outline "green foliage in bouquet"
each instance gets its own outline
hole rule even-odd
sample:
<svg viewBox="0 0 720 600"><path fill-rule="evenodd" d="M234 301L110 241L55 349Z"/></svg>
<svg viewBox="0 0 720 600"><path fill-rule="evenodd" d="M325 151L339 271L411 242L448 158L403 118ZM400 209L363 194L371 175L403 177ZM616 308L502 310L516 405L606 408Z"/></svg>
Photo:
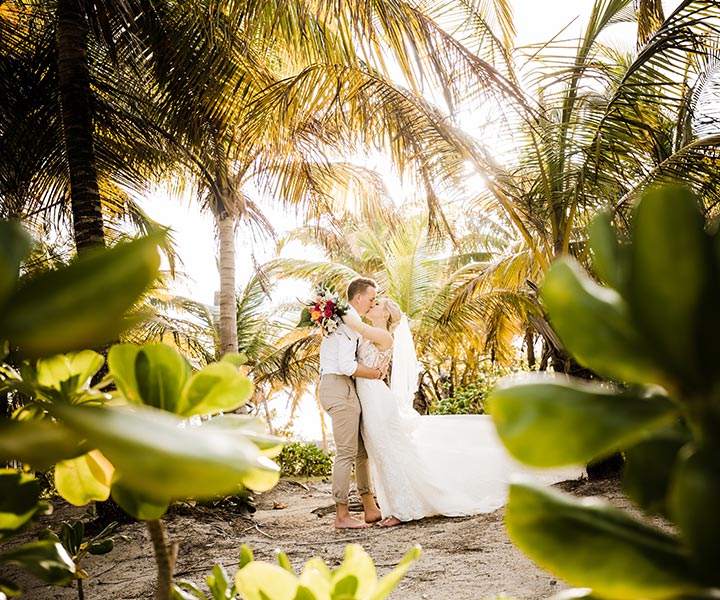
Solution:
<svg viewBox="0 0 720 600"><path fill-rule="evenodd" d="M684 187L670 186L648 191L637 205L628 242L618 240L607 217L595 219L590 238L596 274L606 285L596 283L573 258L560 259L550 268L540 292L554 328L578 363L619 384L588 383L567 377L529 374L507 378L498 385L488 400L500 437L513 456L529 465L544 467L579 464L622 450L626 459L623 484L627 495L647 514L660 514L673 524L672 531L658 529L598 499L579 500L528 485L512 484L506 514L506 525L513 542L540 565L577 587L572 596L610 599L713 598L720 594L720 373L720 235L707 233L697 199Z"/></svg>
<svg viewBox="0 0 720 600"><path fill-rule="evenodd" d="M255 560L249 547L243 545L241 549L239 567L232 581L221 565L215 565L206 580L210 593L210 597L192 582L182 581L174 587L172 600L231 600L239 596L245 600L380 600L386 598L420 555L420 546L413 547L392 571L379 579L372 559L357 543L346 546L343 563L331 570L320 558L314 558L306 562L299 576L294 570L287 555L281 552L277 554L277 565Z"/></svg>
<svg viewBox="0 0 720 600"><path fill-rule="evenodd" d="M284 446L276 460L281 469L281 475L285 476L296 477L325 476L331 474L333 461L331 453L324 452L322 449L311 443L293 442Z"/></svg>

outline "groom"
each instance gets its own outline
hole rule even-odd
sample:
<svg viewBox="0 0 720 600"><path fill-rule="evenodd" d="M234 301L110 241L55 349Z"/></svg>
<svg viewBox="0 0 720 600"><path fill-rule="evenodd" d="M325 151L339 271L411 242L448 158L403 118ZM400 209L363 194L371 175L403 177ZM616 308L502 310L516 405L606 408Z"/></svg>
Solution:
<svg viewBox="0 0 720 600"><path fill-rule="evenodd" d="M336 507L335 528L340 529L351 529L368 527L372 523L380 520L381 515L374 498L371 488L367 453L360 432L361 408L355 388L353 377L380 379L384 374L378 369L366 367L357 362L356 354L360 335L342 322L333 333L323 337L320 348L320 372L319 397L320 403L331 419L336 451L332 475L332 492ZM356 278L348 285L347 296L350 307L349 312L355 311L360 316L364 316L375 303L377 285L372 279ZM362 500L364 511L364 522L355 519L349 514L348 500L351 472L354 463L357 488Z"/></svg>

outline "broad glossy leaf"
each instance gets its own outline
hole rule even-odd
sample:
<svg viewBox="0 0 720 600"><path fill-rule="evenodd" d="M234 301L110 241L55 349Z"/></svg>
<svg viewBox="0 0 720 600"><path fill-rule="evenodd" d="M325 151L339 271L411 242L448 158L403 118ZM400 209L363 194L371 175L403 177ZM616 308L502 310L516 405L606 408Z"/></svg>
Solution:
<svg viewBox="0 0 720 600"><path fill-rule="evenodd" d="M125 486L121 480L116 479L113 483L111 490L112 499L126 512L130 515L139 520L148 521L158 520L166 513L170 503L169 500L158 500L152 497L146 495L136 489Z"/></svg>
<svg viewBox="0 0 720 600"><path fill-rule="evenodd" d="M57 491L64 499L76 506L81 506L93 501L100 501L107 500L110 494L110 486L114 469L111 463L96 449L88 453L76 458L60 462L55 466L54 479Z"/></svg>
<svg viewBox="0 0 720 600"><path fill-rule="evenodd" d="M61 544L48 540L28 543L0 555L0 563L7 563L16 565L46 582L55 585L65 585L75 578L76 568L71 558Z"/></svg>
<svg viewBox="0 0 720 600"><path fill-rule="evenodd" d="M370 595L369 600L380 600L388 596L405 575L412 565L419 557L421 553L421 547L417 545L407 552L399 564L390 572L381 578L374 592Z"/></svg>
<svg viewBox="0 0 720 600"><path fill-rule="evenodd" d="M0 221L0 307L15 288L18 278L20 264L29 253L32 243L31 238L18 222Z"/></svg>
<svg viewBox="0 0 720 600"><path fill-rule="evenodd" d="M262 562L253 561L239 570L236 575L235 585L244 600L294 600L298 586L298 579L279 566Z"/></svg>
<svg viewBox="0 0 720 600"><path fill-rule="evenodd" d="M551 266L541 287L542 299L550 315L551 322L569 352L583 365L599 374L614 380L632 383L656 383L662 385L667 383L668 378L659 367L645 342L632 323L627 304L615 290L600 286L591 279L573 258L561 258Z"/></svg>
<svg viewBox="0 0 720 600"><path fill-rule="evenodd" d="M622 294L626 288L628 275L629 261L628 251L626 247L621 246L616 233L611 224L611 216L607 213L601 213L594 218L589 229L589 240L593 257L593 266L597 274L609 287L613 288Z"/></svg>
<svg viewBox="0 0 720 600"><path fill-rule="evenodd" d="M35 367L37 384L41 386L76 393L85 388L89 387L91 379L103 365L104 359L102 355L91 350L84 350L80 352L64 354L37 360Z"/></svg>
<svg viewBox="0 0 720 600"><path fill-rule="evenodd" d="M40 489L38 481L31 475L12 469L0 469L0 539L26 526L38 515L47 511L48 507L47 503L40 501Z"/></svg>
<svg viewBox="0 0 720 600"><path fill-rule="evenodd" d="M490 393L487 401L488 411L493 417L499 436L511 454L520 461L535 467L548 467L581 464L637 443L654 430L670 423L676 418L676 407L667 397L656 393L641 397L640 390L620 393L599 384L557 375L525 374L503 378Z"/></svg>
<svg viewBox="0 0 720 600"><path fill-rule="evenodd" d="M82 455L90 449L78 433L60 424L47 419L32 419L26 420L0 419L0 462L6 462L15 459L32 466L37 470L45 470L58 461Z"/></svg>
<svg viewBox="0 0 720 600"><path fill-rule="evenodd" d="M678 426L661 430L652 436L631 447L625 449L624 453L625 463L622 476L624 490L628 497L632 500L648 514L658 513L667 514L666 500L669 488L671 471L680 450L690 439L687 431L679 425Z"/></svg>
<svg viewBox="0 0 720 600"><path fill-rule="evenodd" d="M106 554L110 552L114 549L114 539L105 539L100 541L89 543L87 547L88 553L91 555L101 555Z"/></svg>
<svg viewBox="0 0 720 600"><path fill-rule="evenodd" d="M175 414L179 413L182 390L190 377L191 370L190 365L186 358L174 349L164 344L149 344L143 346L136 357L134 373L138 391L143 403Z"/></svg>
<svg viewBox="0 0 720 600"><path fill-rule="evenodd" d="M251 395L253 390L252 382L244 375L240 373L236 367L229 363L217 362L208 365L194 374L183 390L175 413L185 416L212 414L221 411L231 411L244 404Z"/></svg>
<svg viewBox="0 0 720 600"><path fill-rule="evenodd" d="M229 435L237 435L244 439L251 441L260 449L263 455L272 458L278 456L286 442L282 439L268 435L266 425L261 419L249 415L227 414L221 414L202 422L198 428L210 430L216 427Z"/></svg>
<svg viewBox="0 0 720 600"><path fill-rule="evenodd" d="M668 504L670 516L689 545L693 562L711 585L716 586L720 585L720 573L718 569L720 558L720 548L717 543L720 532L720 514L718 510L720 503L720 450L715 446L688 444L682 450L672 475Z"/></svg>
<svg viewBox="0 0 720 600"><path fill-rule="evenodd" d="M332 572L333 595L337 593L342 586L355 587L354 593L356 597L363 598L367 597L374 591L377 584L377 574L375 566L371 558L359 544L350 544L346 546L344 559L340 566Z"/></svg>
<svg viewBox="0 0 720 600"><path fill-rule="evenodd" d="M704 232L705 223L697 199L687 188L680 186L666 186L647 192L638 204L632 223L632 236L629 304L634 320L668 370L680 377L699 386L697 335L702 324L701 307L706 306L705 297L713 267L710 240Z"/></svg>
<svg viewBox="0 0 720 600"><path fill-rule="evenodd" d="M300 587L305 598L310 592L315 600L329 600L331 597L331 574L330 570L322 560L318 558L312 558L305 563L299 577Z"/></svg>
<svg viewBox="0 0 720 600"><path fill-rule="evenodd" d="M116 344L111 347L108 353L108 364L109 372L118 389L128 402L135 404L142 404L143 402L138 388L138 384L135 375L135 364L137 357L141 350L141 347L133 344Z"/></svg>
<svg viewBox="0 0 720 600"><path fill-rule="evenodd" d="M516 545L539 565L574 586L591 588L598 597L609 599L644 598L650 600L691 594L701 588L693 579L681 545L671 536L633 519L607 502L593 498L579 500L550 490L528 485L511 484L506 513L506 523L509 536Z"/></svg>
<svg viewBox="0 0 720 600"><path fill-rule="evenodd" d="M148 407L121 408L56 405L49 407L51 411L69 426L79 431L109 459L116 469L125 487L136 490L157 501L190 497L207 497L236 491L240 483L253 490L264 491L274 486L278 479L278 467L260 454L256 446L249 441L217 431L210 435L193 428L182 428L184 420L169 413Z"/></svg>
<svg viewBox="0 0 720 600"><path fill-rule="evenodd" d="M162 236L156 234L108 249L83 255L67 267L41 274L24 283L9 299L6 307L0 314L0 339L7 339L17 346L21 355L35 357L47 356L100 346L114 339L129 324L123 317L157 275L160 260L157 248Z"/></svg>

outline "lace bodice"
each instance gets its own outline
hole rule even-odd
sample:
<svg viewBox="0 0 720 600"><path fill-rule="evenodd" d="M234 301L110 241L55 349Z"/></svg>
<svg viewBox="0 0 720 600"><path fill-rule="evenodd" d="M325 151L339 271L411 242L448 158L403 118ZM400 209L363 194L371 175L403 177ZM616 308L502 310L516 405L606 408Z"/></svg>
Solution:
<svg viewBox="0 0 720 600"><path fill-rule="evenodd" d="M358 361L363 365L372 368L377 368L382 370L389 362L392 356L392 346L388 349L381 352L373 343L368 340L363 340L358 349Z"/></svg>

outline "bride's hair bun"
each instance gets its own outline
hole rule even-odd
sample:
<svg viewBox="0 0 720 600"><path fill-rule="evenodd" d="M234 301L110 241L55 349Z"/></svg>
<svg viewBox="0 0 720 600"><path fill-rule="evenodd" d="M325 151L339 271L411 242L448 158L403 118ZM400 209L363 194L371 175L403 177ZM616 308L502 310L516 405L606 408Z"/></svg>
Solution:
<svg viewBox="0 0 720 600"><path fill-rule="evenodd" d="M389 314L387 323L388 329L392 333L399 324L400 320L402 317L402 312L398 304L392 300L386 297L385 302L385 307Z"/></svg>

